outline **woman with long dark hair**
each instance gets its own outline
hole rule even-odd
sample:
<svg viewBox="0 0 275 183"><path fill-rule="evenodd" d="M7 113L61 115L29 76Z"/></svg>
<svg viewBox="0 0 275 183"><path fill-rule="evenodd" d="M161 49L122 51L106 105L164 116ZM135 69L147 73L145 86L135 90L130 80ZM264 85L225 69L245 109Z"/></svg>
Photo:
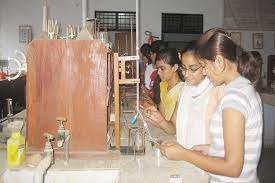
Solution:
<svg viewBox="0 0 275 183"><path fill-rule="evenodd" d="M160 98L159 111L155 106L151 105L151 106L145 108L145 113L147 118L149 118L151 123L152 123L158 127L164 129L168 133L175 134L176 130L175 125L176 120L177 104L179 99L179 95L183 85L183 77L182 73L180 69L181 67L181 63L179 59L177 50L172 48L164 48L157 53L156 58L157 73L161 81L159 85L160 94Z"/></svg>
<svg viewBox="0 0 275 183"><path fill-rule="evenodd" d="M210 146L196 146L191 150L187 149L176 143L165 143L160 146L161 151L168 159L177 160L183 160L189 162L202 169L210 173L210 183L238 182L247 183L254 183L258 182L257 173L257 167L261 151L263 119L262 118L262 104L259 95L254 88L255 84L259 77L258 72L252 69L247 70L247 67L254 63L255 59L252 54L243 50L233 42L227 33L220 29L214 28L203 34L199 41L197 55L202 61L208 77L214 86L225 84L222 97L212 117L210 125L211 142Z"/></svg>

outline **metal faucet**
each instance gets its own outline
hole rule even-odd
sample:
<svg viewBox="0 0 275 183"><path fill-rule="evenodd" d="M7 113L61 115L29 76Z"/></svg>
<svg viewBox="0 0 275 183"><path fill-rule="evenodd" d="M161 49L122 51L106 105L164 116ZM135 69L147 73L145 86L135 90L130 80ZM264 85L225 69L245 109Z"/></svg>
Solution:
<svg viewBox="0 0 275 183"><path fill-rule="evenodd" d="M68 164L69 158L69 143L70 135L69 130L66 130L64 126L64 122L68 121L67 120L67 119L63 117L59 117L56 119L59 123L58 134L57 143L57 145L59 148L63 147L64 155L64 164Z"/></svg>
<svg viewBox="0 0 275 183"><path fill-rule="evenodd" d="M12 98L8 98L6 99L7 103L7 118L9 122L10 122L13 115L13 105Z"/></svg>
<svg viewBox="0 0 275 183"><path fill-rule="evenodd" d="M51 159L51 164L54 164L54 151L52 145L51 141L52 142L54 138L54 136L52 134L48 133L44 133L44 138L45 136L46 141L44 149L44 156L46 157L50 157Z"/></svg>

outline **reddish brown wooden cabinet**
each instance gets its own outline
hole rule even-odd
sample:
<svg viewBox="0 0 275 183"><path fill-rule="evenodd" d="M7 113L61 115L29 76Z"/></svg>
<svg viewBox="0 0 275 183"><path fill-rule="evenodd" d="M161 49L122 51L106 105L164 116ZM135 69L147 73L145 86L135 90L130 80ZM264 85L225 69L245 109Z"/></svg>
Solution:
<svg viewBox="0 0 275 183"><path fill-rule="evenodd" d="M107 88L107 47L98 40L89 41L79 40L35 40L29 46L27 56L28 69L27 76L27 142L29 150L42 150L45 143L43 133L48 132L54 134L57 138L57 130L59 125L56 120L56 117L66 117L68 121L65 125L66 129L70 130L70 151L78 152L85 151L105 151L107 146ZM56 139L53 144L56 149Z"/></svg>

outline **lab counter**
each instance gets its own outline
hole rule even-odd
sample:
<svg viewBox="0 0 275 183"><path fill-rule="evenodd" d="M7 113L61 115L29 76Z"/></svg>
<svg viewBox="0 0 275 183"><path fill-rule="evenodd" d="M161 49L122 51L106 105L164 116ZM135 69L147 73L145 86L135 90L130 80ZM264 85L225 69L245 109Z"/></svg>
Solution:
<svg viewBox="0 0 275 183"><path fill-rule="evenodd" d="M134 156L121 156L115 160L99 159L95 160L91 159L87 160L70 160L69 165L63 165L63 160L59 160L49 169L45 175L45 183L54 183L79 182L84 183L93 182L116 183L170 183L170 176L177 176L181 178L183 182L194 183L206 183L208 179L207 175L203 175L201 171L192 165L185 162L179 162L167 160L165 157L155 157L151 150L147 151L146 156L137 156L135 159ZM33 182L35 168L27 167L27 166L15 171L7 170L4 174L4 183L10 183L16 182L18 183Z"/></svg>
<svg viewBox="0 0 275 183"><path fill-rule="evenodd" d="M44 179L44 183L56 183L79 182L84 183L88 182L121 183L170 183L170 177L179 177L183 182L194 183L204 183L208 182L208 175L194 166L186 162L180 161L175 161L167 160L166 157L156 155L156 150L147 139L145 142L145 155L123 155L119 152L110 150L106 153L98 154L86 159L78 159L70 158L68 165L65 165L62 158L55 160L55 164L50 167L46 173ZM27 182L31 183L34 182L35 167L30 167L25 165L20 169L15 171L7 169L3 175L5 183L14 183L12 182L23 183ZM161 130L153 127L149 125L152 135L161 139L167 139L174 140L175 136L168 135Z"/></svg>

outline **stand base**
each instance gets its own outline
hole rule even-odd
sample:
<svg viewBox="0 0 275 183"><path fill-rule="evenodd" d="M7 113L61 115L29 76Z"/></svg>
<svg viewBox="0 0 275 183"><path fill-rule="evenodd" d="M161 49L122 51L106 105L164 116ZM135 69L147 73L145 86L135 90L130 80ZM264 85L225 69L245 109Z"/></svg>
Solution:
<svg viewBox="0 0 275 183"><path fill-rule="evenodd" d="M135 155L133 154L140 155L145 155L145 149L141 150L135 150L135 152L132 146L120 146L120 149L121 155ZM115 146L111 146L110 145L109 150L115 150L116 148Z"/></svg>

